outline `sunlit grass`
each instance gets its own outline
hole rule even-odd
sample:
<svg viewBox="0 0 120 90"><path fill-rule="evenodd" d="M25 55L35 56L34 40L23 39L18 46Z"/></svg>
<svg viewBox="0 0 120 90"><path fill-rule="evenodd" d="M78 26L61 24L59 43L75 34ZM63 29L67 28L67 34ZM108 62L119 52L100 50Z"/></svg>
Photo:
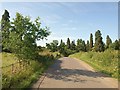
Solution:
<svg viewBox="0 0 120 90"><path fill-rule="evenodd" d="M17 56L16 58L15 55L11 53L7 53L3 52L4 53L0 53L0 54L2 57L2 67L4 67L17 62L18 60Z"/></svg>
<svg viewBox="0 0 120 90"><path fill-rule="evenodd" d="M120 78L118 75L118 59L119 55L118 57L118 51L114 50L107 50L104 52L82 52L76 53L72 55L68 56L71 57L73 57L84 61L88 63L89 64L98 71L100 71L107 74L112 77L116 78Z"/></svg>
<svg viewBox="0 0 120 90"><path fill-rule="evenodd" d="M2 87L4 88L8 88L10 86L12 88L22 88L31 87L29 86L39 78L37 77L41 77L40 76L48 67L50 65L53 63L54 58L55 57L51 58L48 56L44 56L49 54L48 53L52 55L52 53L48 51L43 52L40 54L42 55L40 59L41 60L30 60L30 64L26 65L28 66L26 67L22 70L19 72L17 72L13 74L10 72L12 72L11 70L11 66L7 67L2 69ZM2 54L2 63L3 61L2 65L3 67L7 66L11 64L13 64L19 61L19 60L14 54L10 53L4 53L6 52L0 54ZM15 71L19 71L19 68ZM26 61L23 61L23 65L24 63ZM16 65L19 66L19 65L20 64ZM45 62L42 62L43 61Z"/></svg>

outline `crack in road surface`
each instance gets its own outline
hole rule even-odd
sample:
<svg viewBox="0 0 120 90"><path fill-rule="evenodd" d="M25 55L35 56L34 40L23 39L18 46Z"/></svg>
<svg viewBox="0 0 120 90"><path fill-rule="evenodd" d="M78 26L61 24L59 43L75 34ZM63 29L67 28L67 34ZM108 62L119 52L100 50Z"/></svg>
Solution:
<svg viewBox="0 0 120 90"><path fill-rule="evenodd" d="M32 88L38 88L38 86L39 84L39 88L118 88L118 81L115 79L111 78L106 75L99 72L96 72L94 69L84 62L80 60L75 59L67 57L62 57L64 58L60 58L60 59L55 61L55 63L51 66L49 68L45 73L46 73L46 75L44 79L40 85L40 81L41 79L32 86Z"/></svg>

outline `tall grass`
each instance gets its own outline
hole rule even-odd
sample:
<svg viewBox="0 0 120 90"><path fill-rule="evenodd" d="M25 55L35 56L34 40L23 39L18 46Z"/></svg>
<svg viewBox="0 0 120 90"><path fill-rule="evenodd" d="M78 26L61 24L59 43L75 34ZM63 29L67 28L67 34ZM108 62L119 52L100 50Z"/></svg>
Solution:
<svg viewBox="0 0 120 90"><path fill-rule="evenodd" d="M47 53L43 51L40 56L39 55L37 60L30 60L30 64L25 68L27 69L24 69L20 72L12 74L10 72L6 73L3 69L2 74L3 74L2 81L2 88L6 89L11 88L17 88L21 89L30 87L40 76L49 66L49 65L53 64L54 61L56 57L55 57L57 53L53 55L52 53L48 52ZM2 53L2 63L3 61L2 66L4 66L2 67L7 66L16 62L19 60L16 56L15 58L15 55L11 53ZM6 68L9 70L12 68L10 67Z"/></svg>
<svg viewBox="0 0 120 90"><path fill-rule="evenodd" d="M77 58L86 62L89 64L98 71L105 73L112 77L116 78L120 78L120 76L118 76L118 60L119 56L118 55L118 51L114 50L111 50L109 49L103 52L82 52L76 53L72 55L68 56L71 57Z"/></svg>

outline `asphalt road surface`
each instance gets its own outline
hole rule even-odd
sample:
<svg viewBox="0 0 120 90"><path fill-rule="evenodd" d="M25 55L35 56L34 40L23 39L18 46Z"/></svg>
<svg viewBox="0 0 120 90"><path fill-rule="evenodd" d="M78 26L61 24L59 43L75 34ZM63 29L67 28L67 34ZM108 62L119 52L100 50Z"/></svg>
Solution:
<svg viewBox="0 0 120 90"><path fill-rule="evenodd" d="M94 69L84 62L80 60L75 59L67 57L62 57L64 58L60 58L60 59L55 61L55 64L50 67L49 68L45 73L32 87L33 88L118 88L118 81L115 79L111 78L106 75L99 72L96 72Z"/></svg>

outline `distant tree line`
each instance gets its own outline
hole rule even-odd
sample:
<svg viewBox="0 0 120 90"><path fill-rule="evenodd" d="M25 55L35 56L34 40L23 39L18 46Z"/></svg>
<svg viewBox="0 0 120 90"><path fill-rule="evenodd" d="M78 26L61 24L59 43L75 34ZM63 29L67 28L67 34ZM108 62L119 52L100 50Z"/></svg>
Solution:
<svg viewBox="0 0 120 90"><path fill-rule="evenodd" d="M43 28L41 28L41 24L40 19L39 17L34 20L36 21L31 21L30 17L21 15L20 13L16 13L16 17L14 18L10 21L10 16L8 11L6 9L3 15L2 15L0 32L2 35L2 51L6 52L10 52L14 53L22 59L33 59L37 58L37 56L39 52L39 48L37 47L36 40L38 40L46 38L50 33L48 30L50 30L47 27Z"/></svg>
<svg viewBox="0 0 120 90"><path fill-rule="evenodd" d="M86 41L88 42L86 44L85 41L81 39L78 39L75 45L75 41L71 41L70 38L67 38L67 42L65 44L61 38L60 45L58 41L59 40L52 40L54 41L50 43L46 43L46 47L52 51L53 52L58 51L65 56L67 56L74 53L82 51L83 52L93 51L98 52L102 52L109 48L115 50L120 50L120 38L119 40L115 40L113 43L111 39L108 34L106 38L106 43L104 43L102 39L103 39L102 36L100 29L99 31L98 29L95 33L95 43L93 43L93 35L94 34L90 33L90 39Z"/></svg>

